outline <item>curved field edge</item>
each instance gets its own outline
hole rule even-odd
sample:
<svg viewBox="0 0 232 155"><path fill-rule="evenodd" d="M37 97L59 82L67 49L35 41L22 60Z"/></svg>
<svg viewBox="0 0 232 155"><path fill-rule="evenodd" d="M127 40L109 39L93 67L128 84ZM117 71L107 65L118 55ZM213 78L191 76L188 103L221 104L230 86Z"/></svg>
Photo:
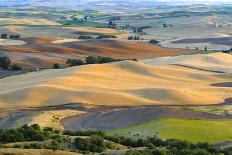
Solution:
<svg viewBox="0 0 232 155"><path fill-rule="evenodd" d="M144 138L149 136L153 136L155 134L164 139L177 139L186 140L194 143L205 142L211 143L211 144L229 140L232 138L232 121L230 120L204 120L182 119L174 119L168 118L166 119L159 119L155 120L142 124L131 126L127 128L118 129L116 130L108 131L107 134L112 135L117 135L134 138Z"/></svg>

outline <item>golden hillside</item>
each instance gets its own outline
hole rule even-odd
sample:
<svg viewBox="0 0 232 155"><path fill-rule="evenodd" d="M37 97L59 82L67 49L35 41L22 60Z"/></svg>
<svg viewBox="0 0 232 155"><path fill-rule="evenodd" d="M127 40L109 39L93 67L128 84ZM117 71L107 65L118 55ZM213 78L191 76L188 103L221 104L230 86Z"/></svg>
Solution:
<svg viewBox="0 0 232 155"><path fill-rule="evenodd" d="M145 64L141 62L125 61L111 64L93 65L88 65L60 70L47 70L40 72L32 73L6 78L0 80L0 105L3 107L26 107L52 105L57 105L69 103L84 103L96 105L109 105L113 106L124 105L130 106L145 105L190 105L214 104L223 102L225 98L232 97L232 89L229 87L220 87L212 86L210 84L227 82L231 82L231 70L228 69L228 65L232 66L232 56L227 54L219 54L199 55L174 57L170 58L160 58L154 59L153 65ZM226 73L218 73L209 69L212 67L219 67L225 69ZM186 64L199 65L191 67L182 65L184 61ZM144 63L152 63L152 60L148 60ZM169 65L168 60L170 63L176 65Z"/></svg>

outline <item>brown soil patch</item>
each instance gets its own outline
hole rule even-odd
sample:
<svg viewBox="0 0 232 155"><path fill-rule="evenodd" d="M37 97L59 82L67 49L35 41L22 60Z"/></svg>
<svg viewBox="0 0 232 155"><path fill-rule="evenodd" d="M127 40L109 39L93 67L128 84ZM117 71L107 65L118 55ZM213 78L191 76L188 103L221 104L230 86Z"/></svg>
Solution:
<svg viewBox="0 0 232 155"><path fill-rule="evenodd" d="M0 55L6 55L10 57L15 62L25 66L30 66L49 67L56 62L61 63L65 63L66 59L71 58L82 58L89 55L100 56L110 56L116 58L126 59L130 59L134 58L139 59L153 58L165 56L172 56L179 55L187 53L187 51L178 49L174 49L164 48L156 46L144 44L140 44L130 43L114 40L95 40L83 41L71 42L59 44L50 43L58 39L54 38L27 38L22 40L28 43L23 45L17 46L0 46Z"/></svg>

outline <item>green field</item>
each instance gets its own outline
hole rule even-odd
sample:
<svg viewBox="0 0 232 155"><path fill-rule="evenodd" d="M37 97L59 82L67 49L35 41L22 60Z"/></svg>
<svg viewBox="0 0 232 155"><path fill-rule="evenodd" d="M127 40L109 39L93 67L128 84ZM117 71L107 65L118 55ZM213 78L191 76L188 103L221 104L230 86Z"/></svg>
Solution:
<svg viewBox="0 0 232 155"><path fill-rule="evenodd" d="M201 142L215 143L224 141L232 139L232 121L230 120L199 120L179 119L158 119L160 120L156 120L142 124L129 127L108 132L109 135L121 135L126 137L137 138L143 138L149 136L155 135L156 134L160 137L164 139L178 139L187 140L194 143Z"/></svg>

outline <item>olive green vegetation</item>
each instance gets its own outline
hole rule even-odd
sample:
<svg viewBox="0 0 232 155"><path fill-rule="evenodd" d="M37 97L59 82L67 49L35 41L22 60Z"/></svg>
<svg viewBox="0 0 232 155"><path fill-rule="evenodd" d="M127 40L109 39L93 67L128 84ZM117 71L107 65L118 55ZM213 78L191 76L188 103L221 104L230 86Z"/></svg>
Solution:
<svg viewBox="0 0 232 155"><path fill-rule="evenodd" d="M186 140L195 143L201 142L216 143L232 139L232 121L230 120L202 120L182 119L160 119L152 121L146 123L132 126L127 128L119 129L107 132L108 135L117 135L134 138L144 138L149 136L156 135L163 139L177 139Z"/></svg>
<svg viewBox="0 0 232 155"><path fill-rule="evenodd" d="M25 125L21 127L12 129L0 129L0 149L3 148L38 149L47 149L55 151L60 150L82 153L83 154L90 154L97 153L108 154L107 151L109 150L114 151L122 149L127 148L125 155L232 155L232 148L228 148L222 149L217 146L206 143L198 143L194 144L185 140L169 139L164 140L153 134L151 137L136 139L128 138L121 136L110 136L101 131L85 130L87 131L70 131L68 130L61 132L52 128L47 127L42 129L39 125L35 124L31 126Z"/></svg>

